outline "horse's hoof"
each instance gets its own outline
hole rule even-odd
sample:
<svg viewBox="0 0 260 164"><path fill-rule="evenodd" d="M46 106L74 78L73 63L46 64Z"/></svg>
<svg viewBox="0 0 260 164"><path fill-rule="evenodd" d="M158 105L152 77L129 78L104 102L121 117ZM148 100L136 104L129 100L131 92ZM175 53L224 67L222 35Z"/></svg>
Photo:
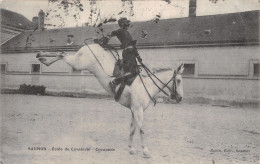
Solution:
<svg viewBox="0 0 260 164"><path fill-rule="evenodd" d="M47 66L51 65L50 64L50 63L47 62L47 59L43 58L39 58L38 60L43 64Z"/></svg>
<svg viewBox="0 0 260 164"><path fill-rule="evenodd" d="M41 52L38 52L36 56L36 58L40 58L41 56Z"/></svg>
<svg viewBox="0 0 260 164"><path fill-rule="evenodd" d="M148 153L143 153L143 158L151 158L151 155L149 153L147 154Z"/></svg>
<svg viewBox="0 0 260 164"><path fill-rule="evenodd" d="M39 58L38 60L42 62L43 63L47 60L44 58Z"/></svg>
<svg viewBox="0 0 260 164"><path fill-rule="evenodd" d="M38 58L39 61L43 64L47 66L49 65L47 64L46 63L47 60L44 58Z"/></svg>
<svg viewBox="0 0 260 164"><path fill-rule="evenodd" d="M146 147L143 151L143 158L151 158L151 154L149 152L147 148Z"/></svg>
<svg viewBox="0 0 260 164"><path fill-rule="evenodd" d="M132 155L136 154L136 152L135 148L131 147L133 148L130 148L129 153Z"/></svg>

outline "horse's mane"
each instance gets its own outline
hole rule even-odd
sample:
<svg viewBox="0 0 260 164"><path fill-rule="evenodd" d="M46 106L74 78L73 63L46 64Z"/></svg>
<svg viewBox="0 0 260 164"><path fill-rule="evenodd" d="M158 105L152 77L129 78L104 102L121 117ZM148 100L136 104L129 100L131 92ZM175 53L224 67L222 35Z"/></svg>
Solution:
<svg viewBox="0 0 260 164"><path fill-rule="evenodd" d="M153 69L153 73L158 73L172 70L172 69L168 67L166 68L155 68Z"/></svg>
<svg viewBox="0 0 260 164"><path fill-rule="evenodd" d="M157 67L155 68L149 68L150 70L153 74L166 72L167 71L172 71L172 68L168 67ZM143 67L142 70L141 75L145 77L148 76L145 70L144 69Z"/></svg>

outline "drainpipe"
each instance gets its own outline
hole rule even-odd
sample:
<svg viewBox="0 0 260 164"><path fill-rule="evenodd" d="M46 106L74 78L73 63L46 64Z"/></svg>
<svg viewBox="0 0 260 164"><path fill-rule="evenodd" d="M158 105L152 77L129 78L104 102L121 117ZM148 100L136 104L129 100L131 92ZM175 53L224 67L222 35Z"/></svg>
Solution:
<svg viewBox="0 0 260 164"><path fill-rule="evenodd" d="M197 0L190 0L189 5L189 17L196 17L196 12Z"/></svg>

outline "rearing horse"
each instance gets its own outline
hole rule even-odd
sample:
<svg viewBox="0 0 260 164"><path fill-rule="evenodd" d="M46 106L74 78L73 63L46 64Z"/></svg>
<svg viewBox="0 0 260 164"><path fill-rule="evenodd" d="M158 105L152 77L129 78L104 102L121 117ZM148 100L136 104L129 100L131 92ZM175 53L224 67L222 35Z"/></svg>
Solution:
<svg viewBox="0 0 260 164"><path fill-rule="evenodd" d="M170 98L176 100L176 102L181 102L183 95L183 86L181 73L182 73L184 69L183 65L180 65L176 71L170 70L154 74L159 78L153 81L148 77L142 77L143 83L138 75L134 81L131 86L126 86L118 102L122 105L130 109L132 114L131 125L129 139L129 153L135 155L136 151L132 143L134 134L137 128L139 129L142 147L143 149L143 157L150 157L150 153L144 143L143 116L144 111L147 109L151 100L149 96L153 97L160 92L159 86L162 89L167 88L170 92ZM94 74L94 75L105 90L111 95L113 95L112 89L108 86L112 78L110 75L112 74L114 67L116 61L111 54L107 53L100 45L94 43L82 47L76 54L65 55L65 53L61 53L58 55L54 55L50 53L43 52L39 52L36 57L44 64L48 66L57 61L62 59L69 65L75 69L80 70L87 70ZM43 57L55 57L49 60ZM159 85L157 86L153 83L155 82ZM118 90L119 86L115 89ZM146 90L143 84L145 84ZM147 90L149 93L148 95Z"/></svg>

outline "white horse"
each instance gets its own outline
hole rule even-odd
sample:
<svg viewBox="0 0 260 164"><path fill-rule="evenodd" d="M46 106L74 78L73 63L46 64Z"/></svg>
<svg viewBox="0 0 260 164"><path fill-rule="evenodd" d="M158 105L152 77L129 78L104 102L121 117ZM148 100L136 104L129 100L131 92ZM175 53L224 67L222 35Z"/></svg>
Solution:
<svg viewBox="0 0 260 164"><path fill-rule="evenodd" d="M52 59L48 60L43 57L52 57L55 55L52 53L40 52L36 55L42 63L48 66L57 61L62 59L69 65L75 69L80 70L87 70L94 74L94 75L102 86L109 94L114 95L108 83L113 79L111 77L114 67L116 61L114 57L103 49L100 45L96 44L90 44L83 47L75 54L71 55L65 55L65 53L61 53ZM130 109L132 114L131 126L130 130L129 141L129 153L135 155L136 151L132 143L134 134L137 128L139 129L140 135L143 151L143 157L150 157L150 153L145 145L144 141L143 118L144 120L143 113L147 108L151 100L150 98L151 95L153 97L158 94L160 90L153 82L149 77L142 77L143 84L139 76L138 75L131 86L126 86L118 102L122 105ZM154 74L161 80L155 79L154 80L160 88L167 88L166 92L170 91L170 98L176 100L176 102L181 102L183 95L183 86L181 73L182 73L184 69L183 65L178 67L177 71L169 70L161 72ZM150 95L147 93L146 89L147 89ZM145 84L146 88L144 87L143 83ZM118 90L119 86L115 88Z"/></svg>

